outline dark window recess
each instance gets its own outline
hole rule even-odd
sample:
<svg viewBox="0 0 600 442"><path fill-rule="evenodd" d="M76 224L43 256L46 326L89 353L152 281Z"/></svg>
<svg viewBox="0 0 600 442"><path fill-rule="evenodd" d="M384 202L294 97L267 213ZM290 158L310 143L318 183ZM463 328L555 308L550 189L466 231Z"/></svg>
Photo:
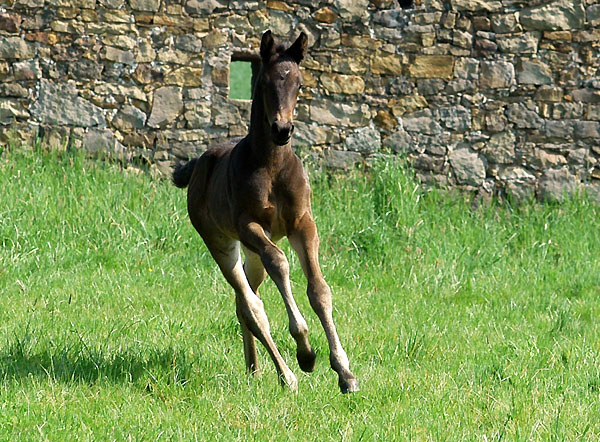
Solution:
<svg viewBox="0 0 600 442"><path fill-rule="evenodd" d="M414 4L413 0L401 0L399 1L401 8L406 9L411 9L414 7L413 2Z"/></svg>
<svg viewBox="0 0 600 442"><path fill-rule="evenodd" d="M251 99L253 94L255 82L260 68L260 57L252 54L233 54L231 60L229 82L229 97L235 99Z"/></svg>

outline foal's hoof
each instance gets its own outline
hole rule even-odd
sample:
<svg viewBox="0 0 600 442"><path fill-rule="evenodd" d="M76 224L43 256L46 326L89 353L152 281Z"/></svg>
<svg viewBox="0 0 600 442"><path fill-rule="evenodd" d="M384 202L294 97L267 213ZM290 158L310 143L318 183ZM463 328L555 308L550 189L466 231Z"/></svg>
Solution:
<svg viewBox="0 0 600 442"><path fill-rule="evenodd" d="M358 392L359 390L358 382L356 378L343 379L341 378L340 377L339 382L340 389L343 394L352 393Z"/></svg>
<svg viewBox="0 0 600 442"><path fill-rule="evenodd" d="M302 371L306 372L310 372L314 371L316 359L316 355L315 351L311 348L309 353L303 353L297 352L297 357L298 363Z"/></svg>
<svg viewBox="0 0 600 442"><path fill-rule="evenodd" d="M285 387L289 388L292 392L297 392L298 384L297 380L294 374L291 371L286 374L285 373L281 373L279 377L282 386Z"/></svg>

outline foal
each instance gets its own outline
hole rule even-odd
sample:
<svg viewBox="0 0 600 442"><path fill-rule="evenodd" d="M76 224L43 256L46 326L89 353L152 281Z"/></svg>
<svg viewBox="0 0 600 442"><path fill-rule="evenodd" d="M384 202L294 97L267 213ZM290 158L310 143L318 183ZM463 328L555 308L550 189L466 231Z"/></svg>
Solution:
<svg viewBox="0 0 600 442"><path fill-rule="evenodd" d="M332 317L331 292L322 275L318 261L319 240L311 209L309 181L300 161L291 148L291 137L294 129L293 114L302 80L299 65L307 51L307 37L303 32L288 49L275 45L271 32L267 30L262 37L260 51L262 66L255 85L249 134L236 144L232 143L211 147L200 157L177 167L172 175L174 184L182 188L188 185L188 211L191 222L202 238L226 279L235 291L237 316L242 330L246 368L251 374L257 370L257 358L254 336L264 345L274 363L282 384L297 390L297 379L282 358L270 334L268 320L257 291L268 272L283 297L289 319L289 330L297 344L297 359L301 369L308 372L314 369L316 355L309 342L307 325L293 298L289 277L289 265L285 255L275 243L285 235L298 256L308 282L307 292L311 305L324 327L329 346L331 367L338 373L340 390L344 393L358 391L357 380L350 370L347 356L340 342ZM245 260L243 266L239 246L244 250Z"/></svg>

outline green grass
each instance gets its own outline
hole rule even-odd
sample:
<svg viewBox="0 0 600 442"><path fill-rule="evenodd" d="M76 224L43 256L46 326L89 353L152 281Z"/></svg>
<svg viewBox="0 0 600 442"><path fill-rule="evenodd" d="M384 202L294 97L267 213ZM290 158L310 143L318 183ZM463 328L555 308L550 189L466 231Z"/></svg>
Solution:
<svg viewBox="0 0 600 442"><path fill-rule="evenodd" d="M101 440L123 439L278 440L592 440L600 438L600 208L579 197L559 205L528 205L518 208L493 203L473 210L466 196L437 191L424 193L401 165L389 164L344 176L313 173L314 209L321 236L321 263L334 294L335 319L362 391L349 397L339 394L335 375L329 368L325 336L304 295L305 284L297 259L289 254L296 299L307 320L318 358L315 373L305 374L297 368L283 304L271 280L261 288L275 341L299 379L298 395L281 388L264 349L258 348L262 374L253 379L245 375L241 336L235 315L234 298L186 216L184 192L146 175L70 153L36 153L12 147L0 155L0 439Z"/></svg>
<svg viewBox="0 0 600 442"><path fill-rule="evenodd" d="M247 61L232 61L230 64L230 98L237 99L251 99L251 88L252 66L251 62Z"/></svg>

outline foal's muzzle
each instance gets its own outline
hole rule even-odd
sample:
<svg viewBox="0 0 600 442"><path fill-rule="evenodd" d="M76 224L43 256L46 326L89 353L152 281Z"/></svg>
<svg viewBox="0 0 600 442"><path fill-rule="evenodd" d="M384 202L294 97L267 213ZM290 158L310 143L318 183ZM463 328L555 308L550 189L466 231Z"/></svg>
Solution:
<svg viewBox="0 0 600 442"><path fill-rule="evenodd" d="M292 134L294 130L294 125L290 122L283 123L279 121L275 121L271 127L271 132L272 138L275 144L282 146L286 144L290 141Z"/></svg>

